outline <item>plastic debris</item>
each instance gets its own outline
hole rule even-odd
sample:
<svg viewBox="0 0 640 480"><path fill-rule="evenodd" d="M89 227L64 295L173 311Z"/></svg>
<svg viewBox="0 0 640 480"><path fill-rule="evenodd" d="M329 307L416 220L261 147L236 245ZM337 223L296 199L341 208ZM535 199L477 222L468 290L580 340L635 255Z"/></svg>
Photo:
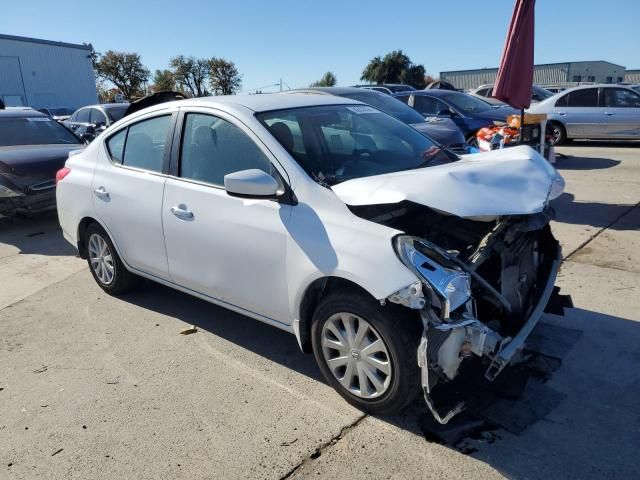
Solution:
<svg viewBox="0 0 640 480"><path fill-rule="evenodd" d="M191 325L193 326L184 329L180 331L180 334L183 335L187 335L192 334L197 332L197 329L195 325Z"/></svg>

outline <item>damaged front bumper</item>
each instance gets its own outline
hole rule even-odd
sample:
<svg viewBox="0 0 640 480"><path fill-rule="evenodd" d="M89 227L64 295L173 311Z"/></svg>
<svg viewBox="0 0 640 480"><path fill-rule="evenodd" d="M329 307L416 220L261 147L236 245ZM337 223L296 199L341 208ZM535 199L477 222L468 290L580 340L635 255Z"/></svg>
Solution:
<svg viewBox="0 0 640 480"><path fill-rule="evenodd" d="M420 344L417 353L417 360L421 370L421 381L426 403L437 422L444 424L465 408L463 401L444 412L439 412L431 396L432 390L437 384L454 379L463 361L474 356L479 357L488 365L483 376L491 382L503 371L505 367L514 361L523 348L526 340L540 320L553 293L556 279L562 259L560 245L551 237L545 256L547 261L539 264L539 270L544 270L544 284L537 288L536 300L522 320L518 331L511 335L502 335L497 331L500 320L491 318L480 320L470 285L475 282L476 289L481 289L489 296L506 312L510 312L512 307L508 299L496 288L478 274L475 266L468 265L426 240L420 240L421 247L427 247L428 255L424 255L424 251L411 251L412 257L408 259L399 254L404 263L412 265L415 272L421 280L419 289L415 284L389 297L390 301L414 308L419 308L424 327ZM459 280L463 274L469 283Z"/></svg>

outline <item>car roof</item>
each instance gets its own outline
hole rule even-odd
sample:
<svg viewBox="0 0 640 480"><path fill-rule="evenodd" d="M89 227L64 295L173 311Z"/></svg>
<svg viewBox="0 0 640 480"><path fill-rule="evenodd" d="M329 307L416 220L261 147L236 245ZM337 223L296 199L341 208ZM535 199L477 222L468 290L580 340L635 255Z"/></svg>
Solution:
<svg viewBox="0 0 640 480"><path fill-rule="evenodd" d="M217 96L196 98L164 103L157 106L161 107L173 104L181 106L208 106L223 105L233 107L243 107L256 112L262 112L275 110L315 106L342 104L360 104L360 102L341 97L338 101L334 96L324 95L282 95L278 93L269 93L267 94L243 95Z"/></svg>
<svg viewBox="0 0 640 480"><path fill-rule="evenodd" d="M127 108L131 104L127 103L123 102L124 103L111 103L99 104L87 105L79 108L75 110L78 110L88 108L94 108L101 107L104 109L108 110L114 108Z"/></svg>
<svg viewBox="0 0 640 480"><path fill-rule="evenodd" d="M450 90L440 89L430 89L426 90L420 90L400 92L393 94L394 97L397 96L415 95L426 96L433 96L437 97L446 95L447 94L454 94L469 95L468 93L464 92Z"/></svg>
<svg viewBox="0 0 640 480"><path fill-rule="evenodd" d="M29 107L7 107L4 109L0 109L0 117L16 118L37 117L43 117L50 118L45 114Z"/></svg>
<svg viewBox="0 0 640 480"><path fill-rule="evenodd" d="M372 90L354 87L307 87L309 88L295 89L290 91L282 92L283 93L308 93L331 95L339 96L352 93L356 93L360 95L385 95L385 94Z"/></svg>

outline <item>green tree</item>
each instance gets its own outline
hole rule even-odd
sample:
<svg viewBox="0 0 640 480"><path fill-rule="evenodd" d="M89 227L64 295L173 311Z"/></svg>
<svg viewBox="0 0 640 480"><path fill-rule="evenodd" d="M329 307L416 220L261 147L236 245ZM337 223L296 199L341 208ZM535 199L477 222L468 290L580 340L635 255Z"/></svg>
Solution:
<svg viewBox="0 0 640 480"><path fill-rule="evenodd" d="M172 91L176 89L176 84L173 72L167 69L162 70L156 70L154 75L152 88L154 92L170 90Z"/></svg>
<svg viewBox="0 0 640 480"><path fill-rule="evenodd" d="M149 79L149 70L143 65L139 54L135 53L120 52L109 50L104 55L100 55L98 60L95 63L96 72L99 77L112 83L127 98L131 98L143 92L143 84Z"/></svg>
<svg viewBox="0 0 640 480"><path fill-rule="evenodd" d="M417 65L412 63L409 57L400 50L394 50L383 57L377 56L370 60L362 73L361 80L377 83L405 83L413 86L417 88L423 88L426 86L425 81L426 72L423 65Z"/></svg>
<svg viewBox="0 0 640 480"><path fill-rule="evenodd" d="M234 63L223 58L214 58L209 59L209 85L215 95L231 95L237 92L241 85L241 77Z"/></svg>
<svg viewBox="0 0 640 480"><path fill-rule="evenodd" d="M183 55L179 55L172 58L169 64L177 86L179 90L192 97L200 97L210 95L206 88L206 83L208 79L209 71L209 60L205 59L197 59L192 56L186 57Z"/></svg>
<svg viewBox="0 0 640 480"><path fill-rule="evenodd" d="M337 79L335 75L331 71L327 71L320 80L315 82L310 85L310 87L332 87L336 85Z"/></svg>

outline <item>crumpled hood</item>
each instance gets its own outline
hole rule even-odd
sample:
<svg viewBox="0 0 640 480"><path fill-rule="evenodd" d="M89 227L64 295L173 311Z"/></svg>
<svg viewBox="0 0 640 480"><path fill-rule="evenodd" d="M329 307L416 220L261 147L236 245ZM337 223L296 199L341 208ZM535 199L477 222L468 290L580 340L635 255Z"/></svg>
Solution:
<svg viewBox="0 0 640 480"><path fill-rule="evenodd" d="M526 145L489 152L462 156L462 160L449 164L355 179L335 185L331 188L341 200L352 206L396 203L406 200L426 206L439 211L465 218L474 217L492 217L506 215L531 214L541 212L549 200L558 197L564 189L564 178L538 153Z"/></svg>
<svg viewBox="0 0 640 480"><path fill-rule="evenodd" d="M421 123L411 124L412 127L431 138L442 145L450 145L465 144L465 138L460 129L452 120L447 118L445 119L436 118L436 120L428 120Z"/></svg>

